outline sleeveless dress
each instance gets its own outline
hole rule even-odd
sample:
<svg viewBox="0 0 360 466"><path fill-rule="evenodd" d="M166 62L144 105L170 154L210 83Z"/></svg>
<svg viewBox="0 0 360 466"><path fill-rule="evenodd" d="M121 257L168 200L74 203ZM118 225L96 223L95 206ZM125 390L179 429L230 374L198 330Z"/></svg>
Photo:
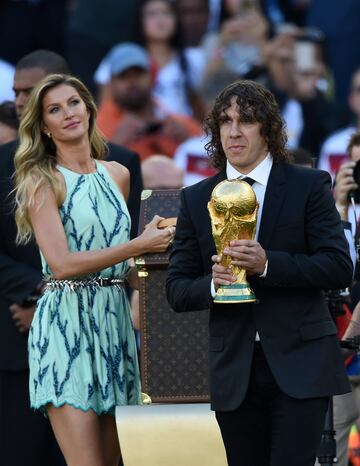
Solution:
<svg viewBox="0 0 360 466"><path fill-rule="evenodd" d="M28 340L30 375L29 379L31 407L43 410L48 402L57 407L68 404L86 411L92 408L97 414L114 413L116 405L140 404L140 381L136 343L131 319L129 302L125 291L122 287L90 285L74 288L67 286L57 289L47 289L38 302ZM96 172L88 174L79 174L60 166L56 167L64 175L67 192L66 198L59 211L66 235L70 252L102 249L129 241L130 217L122 194L102 163L96 162ZM82 278L122 278L128 269L127 263L123 262ZM43 271L45 278L52 278L52 272L42 255Z"/></svg>

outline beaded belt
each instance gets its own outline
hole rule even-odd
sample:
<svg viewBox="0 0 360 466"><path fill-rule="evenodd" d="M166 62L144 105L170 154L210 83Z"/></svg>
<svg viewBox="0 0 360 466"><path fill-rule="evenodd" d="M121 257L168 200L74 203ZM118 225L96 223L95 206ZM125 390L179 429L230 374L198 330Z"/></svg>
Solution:
<svg viewBox="0 0 360 466"><path fill-rule="evenodd" d="M85 287L91 287L114 286L118 288L121 288L125 286L125 280L118 278L108 278L96 277L98 278L82 279L67 280L53 279L53 278L45 280L45 286L44 291L51 290L59 290L72 291L78 288Z"/></svg>

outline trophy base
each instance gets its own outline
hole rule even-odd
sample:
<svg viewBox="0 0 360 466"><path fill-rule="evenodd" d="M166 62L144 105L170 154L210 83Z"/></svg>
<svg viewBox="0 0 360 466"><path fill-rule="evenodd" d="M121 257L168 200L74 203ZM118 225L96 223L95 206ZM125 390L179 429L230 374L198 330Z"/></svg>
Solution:
<svg viewBox="0 0 360 466"><path fill-rule="evenodd" d="M216 295L214 299L214 303L219 303L223 304L230 303L244 303L257 302L257 299L254 293L248 284L235 284L231 285L221 285L218 289Z"/></svg>

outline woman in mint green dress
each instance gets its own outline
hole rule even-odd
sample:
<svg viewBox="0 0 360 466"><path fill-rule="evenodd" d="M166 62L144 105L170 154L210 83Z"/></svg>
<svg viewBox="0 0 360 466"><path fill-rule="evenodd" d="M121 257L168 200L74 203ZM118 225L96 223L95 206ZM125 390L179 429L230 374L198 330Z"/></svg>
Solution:
<svg viewBox="0 0 360 466"><path fill-rule="evenodd" d="M45 284L44 293L39 301L29 334L30 396L32 408L46 411L68 466L117 466L120 456L114 413L116 405L139 404L141 394L137 354L128 301L124 286L125 278L135 287L136 272L128 266L127 260L148 251L163 251L168 247L174 232L156 228L161 217L156 217L141 236L129 242L130 219L126 204L129 187L129 174L126 168L114 162L102 162L105 145L95 126L96 109L90 93L78 79L64 75L49 75L34 89L24 113L20 128L20 144L15 157L18 242L23 244L34 234L41 252Z"/></svg>

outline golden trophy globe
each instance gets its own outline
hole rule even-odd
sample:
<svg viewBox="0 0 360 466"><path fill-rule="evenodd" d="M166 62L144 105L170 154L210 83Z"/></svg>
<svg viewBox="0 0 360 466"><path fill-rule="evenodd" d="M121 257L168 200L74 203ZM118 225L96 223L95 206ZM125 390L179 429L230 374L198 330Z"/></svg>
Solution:
<svg viewBox="0 0 360 466"><path fill-rule="evenodd" d="M213 302L218 303L246 303L258 301L246 278L246 271L244 268L237 266L231 264L232 258L223 254L224 248L229 246L231 240L254 240L256 230L257 214L259 205L257 201L255 193L248 182L235 179L237 180L225 180L216 185L212 192L211 198L208 204L208 208L211 220L212 228L212 233L218 255L222 256L221 265L230 268L237 280L230 285L220 285Z"/></svg>

